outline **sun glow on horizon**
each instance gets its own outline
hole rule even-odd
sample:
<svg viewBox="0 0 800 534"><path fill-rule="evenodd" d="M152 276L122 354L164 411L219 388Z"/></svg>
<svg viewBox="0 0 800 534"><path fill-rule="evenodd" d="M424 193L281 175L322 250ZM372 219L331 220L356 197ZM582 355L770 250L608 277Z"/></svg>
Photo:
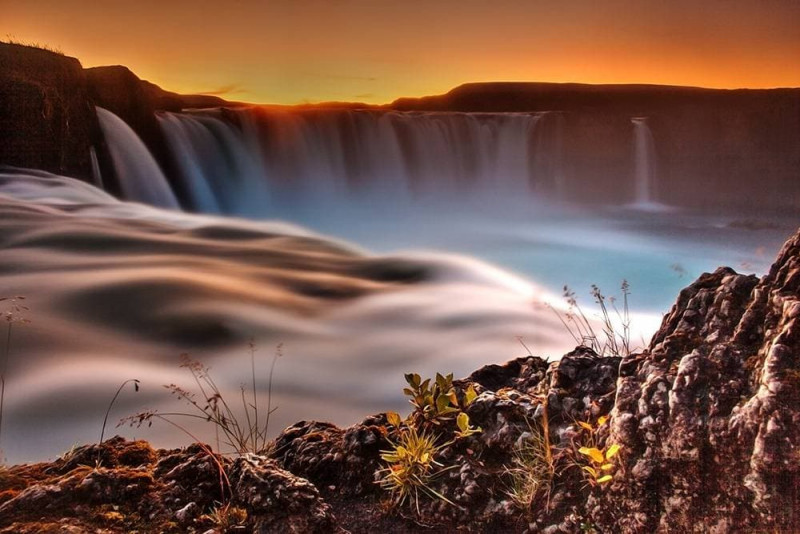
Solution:
<svg viewBox="0 0 800 534"><path fill-rule="evenodd" d="M47 44L79 59L85 67L123 63L139 76L170 90L185 93L216 94L229 100L290 105L326 101L352 101L383 105L398 98L440 94L466 82L515 81L601 83L640 83L729 88L800 87L800 3L732 1L699 3L677 0L666 5L628 0L609 0L600 11L590 0L575 0L554 6L544 2L508 0L498 8L474 1L371 3L358 0L285 2L257 2L248 0L232 3L145 0L122 7L109 7L78 0L37 0L14 4L4 0L0 37Z"/></svg>

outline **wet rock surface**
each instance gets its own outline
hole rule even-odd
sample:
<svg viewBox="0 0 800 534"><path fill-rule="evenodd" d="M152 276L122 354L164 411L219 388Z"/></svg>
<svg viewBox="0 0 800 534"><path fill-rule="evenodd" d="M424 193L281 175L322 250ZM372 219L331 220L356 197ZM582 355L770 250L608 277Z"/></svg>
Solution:
<svg viewBox="0 0 800 534"><path fill-rule="evenodd" d="M499 532L800 532L800 290L800 233L787 242L769 273L760 279L723 268L702 276L682 292L646 351L623 356L601 356L581 347L554 362L531 356L479 369L467 378L452 382L454 401L476 432L464 432L454 412L429 419L378 414L344 430L326 422L301 421L283 431L265 456L212 457L200 444L174 451L153 450L145 443L115 439L78 449L52 463L10 467L0 472L0 532L76 531L143 532ZM423 493L399 500L379 484L392 470L384 452L395 450L411 427L434 438L436 449ZM526 500L519 472L538 475ZM220 527L221 506L239 520ZM548 450L548 460L521 453Z"/></svg>

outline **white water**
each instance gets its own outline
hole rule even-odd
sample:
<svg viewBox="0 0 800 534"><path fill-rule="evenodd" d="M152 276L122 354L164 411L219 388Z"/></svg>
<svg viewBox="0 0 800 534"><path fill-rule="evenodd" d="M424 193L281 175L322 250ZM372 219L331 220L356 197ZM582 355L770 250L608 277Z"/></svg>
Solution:
<svg viewBox="0 0 800 534"><path fill-rule="evenodd" d="M325 419L346 425L374 411L407 409L401 394L403 372L466 374L486 363L500 363L525 354L517 335L538 354L556 358L575 344L544 303L556 300L564 283L573 287L590 315L589 283L612 295L623 278L631 282L636 345L643 345L681 289L701 273L723 264L763 273L780 244L794 229L790 224L756 232L730 226L730 219L690 213L650 213L554 204L542 191L567 197L573 184L564 184L558 134L544 133L542 125L564 126L558 114L529 115L411 114L350 112L291 112L269 110L161 115L160 119L193 209L210 213L233 213L276 221L262 222L211 215L195 215L117 200L89 184L36 171L0 172L0 295L26 294L34 323L15 332L6 400L8 441L0 445L12 461L35 459L61 452L74 443L95 440L106 404L120 382L133 377L144 381L141 394L124 396L112 418L148 408L175 409L159 385L187 382L176 356L186 351L213 367L214 375L228 396L236 396L249 368L246 343L253 336L267 361L275 344L284 343L286 355L277 370L275 431L300 419ZM130 199L175 207L175 200L155 163L129 128L104 115L115 166ZM123 430L127 436L147 437L162 446L186 443L161 427L150 432Z"/></svg>
<svg viewBox="0 0 800 534"><path fill-rule="evenodd" d="M181 173L181 178L194 192L190 200L195 209L267 217L277 205L287 202L310 203L348 198L355 194L375 194L391 197L398 201L427 196L481 195L496 198L511 195L528 195L538 185L531 170L534 160L534 136L541 114L404 113L365 111L293 111L250 109L235 112L239 127L209 111L190 114L162 113L159 119Z"/></svg>
<svg viewBox="0 0 800 534"><path fill-rule="evenodd" d="M179 204L159 166L142 141L126 123L110 111L97 107L96 109L99 122L107 143L114 167L123 195L127 199L167 208L178 208Z"/></svg>
<svg viewBox="0 0 800 534"><path fill-rule="evenodd" d="M635 205L645 206L657 204L656 191L656 172L653 136L647 123L647 119L643 117L630 119L634 126L634 136L635 140L634 147Z"/></svg>

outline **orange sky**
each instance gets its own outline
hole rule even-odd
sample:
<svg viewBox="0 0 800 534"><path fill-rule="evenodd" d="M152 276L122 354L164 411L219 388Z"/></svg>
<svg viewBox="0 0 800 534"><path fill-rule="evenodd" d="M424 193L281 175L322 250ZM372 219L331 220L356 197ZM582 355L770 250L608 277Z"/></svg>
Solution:
<svg viewBox="0 0 800 534"><path fill-rule="evenodd" d="M657 83L727 88L800 86L800 1L794 0L568 0L547 2L532 0L229 0L224 2L200 0L0 0L0 38L48 44L80 59L85 66L125 64L141 77L178 92L219 92L227 99L266 103L299 103L308 101L347 100L382 103L401 97L441 93L468 81L572 81L592 83Z"/></svg>

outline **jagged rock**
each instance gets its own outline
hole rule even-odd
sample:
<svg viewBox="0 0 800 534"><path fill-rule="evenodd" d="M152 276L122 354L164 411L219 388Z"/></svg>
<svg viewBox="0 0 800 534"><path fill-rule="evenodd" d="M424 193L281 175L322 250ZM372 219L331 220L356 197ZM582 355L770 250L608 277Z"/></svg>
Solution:
<svg viewBox="0 0 800 534"><path fill-rule="evenodd" d="M234 500L246 508L250 517L254 520L254 526L258 532L280 534L323 533L327 534L338 531L329 505L323 501L316 487L308 481L279 468L274 461L261 457L250 455L236 459L229 475Z"/></svg>
<svg viewBox="0 0 800 534"><path fill-rule="evenodd" d="M312 483L280 469L274 461L256 457L240 458L235 461L216 455L210 457L207 446L197 444L182 450L152 450L141 442L129 442L116 437L100 445L79 448L70 456L52 463L13 467L0 472L0 533L69 531L73 527L81 532L172 532L203 531L215 526L214 519L220 507L238 505L248 511L241 528L230 531L283 533L336 532L334 517ZM108 463L101 466L95 462L99 454ZM138 463L135 468L125 463Z"/></svg>
<svg viewBox="0 0 800 534"><path fill-rule="evenodd" d="M629 532L668 532L766 530L795 531L800 529L800 457L800 356L797 317L800 312L800 233L787 242L767 276L760 280L723 268L704 276L683 291L644 354L631 356L622 361L610 440L625 445L624 472L605 497L628 512L617 517L607 510L593 514L598 525L620 527Z"/></svg>
<svg viewBox="0 0 800 534"><path fill-rule="evenodd" d="M58 469L61 473L66 473L80 466L93 466L116 467L120 466L131 467L139 467L154 463L157 458L156 453L147 442L139 440L133 441L128 441L118 435L99 444L86 445L78 448L61 458L62 464Z"/></svg>

